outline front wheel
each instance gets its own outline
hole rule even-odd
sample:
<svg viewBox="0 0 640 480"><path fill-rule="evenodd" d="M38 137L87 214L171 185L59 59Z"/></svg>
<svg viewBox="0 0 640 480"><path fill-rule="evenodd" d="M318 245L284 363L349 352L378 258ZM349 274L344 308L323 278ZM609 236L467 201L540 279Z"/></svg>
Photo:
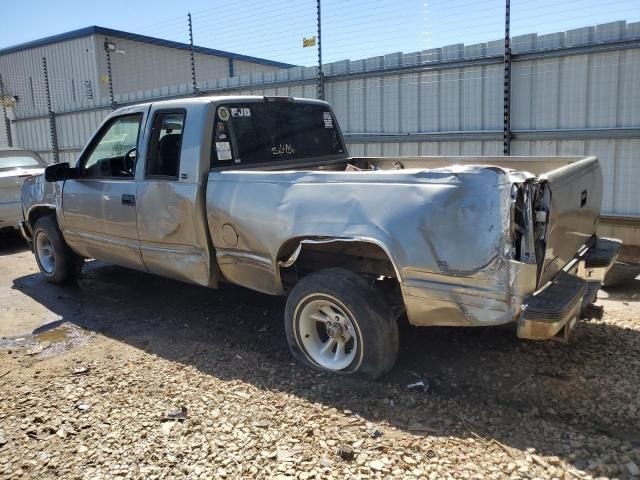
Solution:
<svg viewBox="0 0 640 480"><path fill-rule="evenodd" d="M364 278L351 271L339 268L330 268L306 276L295 286L288 297L285 312L285 326L288 343L293 356L303 363L317 369L343 374L361 373L375 379L392 368L397 357L399 344L398 325L387 303Z"/></svg>
<svg viewBox="0 0 640 480"><path fill-rule="evenodd" d="M84 259L71 250L64 240L54 215L46 215L37 220L35 224L33 241L35 257L38 265L41 272L50 283L60 284L74 279L80 275Z"/></svg>

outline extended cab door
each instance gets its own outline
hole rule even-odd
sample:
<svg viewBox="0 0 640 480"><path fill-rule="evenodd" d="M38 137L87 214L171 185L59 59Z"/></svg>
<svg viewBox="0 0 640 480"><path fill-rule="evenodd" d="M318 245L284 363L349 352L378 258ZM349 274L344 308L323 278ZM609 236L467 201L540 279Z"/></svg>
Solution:
<svg viewBox="0 0 640 480"><path fill-rule="evenodd" d="M71 247L86 257L98 259L135 269L145 269L140 253L136 217L136 183L134 178L140 133L147 107L131 107L122 114L109 119L99 130L82 154L78 162L79 178L66 180L63 189L63 220L61 224L65 239Z"/></svg>
<svg viewBox="0 0 640 480"><path fill-rule="evenodd" d="M217 282L217 270L210 271L209 239L205 213L205 185L200 165L208 162L210 149L203 145L203 133L208 123L208 104L196 105L191 104L188 108L166 108L152 106L145 136L144 168L138 168L137 219L141 252L145 265L150 272L160 275L206 286L215 286ZM201 155L206 155L206 159L201 159Z"/></svg>

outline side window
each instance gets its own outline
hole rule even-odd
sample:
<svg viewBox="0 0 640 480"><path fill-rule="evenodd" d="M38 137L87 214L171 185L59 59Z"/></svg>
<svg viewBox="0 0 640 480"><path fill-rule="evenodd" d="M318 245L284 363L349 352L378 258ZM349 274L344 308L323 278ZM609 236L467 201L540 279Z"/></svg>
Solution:
<svg viewBox="0 0 640 480"><path fill-rule="evenodd" d="M91 152L83 163L82 168L82 177L110 177L133 178L135 171L137 142L142 114L135 114L118 117L111 122L101 136L95 143Z"/></svg>
<svg viewBox="0 0 640 480"><path fill-rule="evenodd" d="M180 157L185 116L185 112L164 112L155 114L152 133L149 146L149 151L146 168L146 176L155 176L177 178L179 173Z"/></svg>

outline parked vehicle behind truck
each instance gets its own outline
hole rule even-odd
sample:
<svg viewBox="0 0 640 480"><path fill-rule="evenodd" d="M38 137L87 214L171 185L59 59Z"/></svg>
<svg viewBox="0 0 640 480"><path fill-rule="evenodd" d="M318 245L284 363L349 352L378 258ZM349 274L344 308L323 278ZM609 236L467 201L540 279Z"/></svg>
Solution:
<svg viewBox="0 0 640 480"><path fill-rule="evenodd" d="M226 281L272 295L286 295L285 332L293 356L311 367L344 374L363 373L375 378L392 368L398 352L398 318L405 313L412 326L486 326L517 322L519 338L531 339L566 338L580 316L597 313L591 304L621 244L595 236L602 195L601 171L597 158L495 157L439 157L383 158L350 157L334 114L326 102L284 97L218 96L156 102L117 109L104 121L72 167L65 163L48 167L44 175L27 180L22 190L24 235L32 244L41 273L51 282L62 283L77 277L86 257L213 288Z"/></svg>
<svg viewBox="0 0 640 480"><path fill-rule="evenodd" d="M30 176L35 175L42 174L47 164L37 153L21 149L9 147L0 147L0 232L18 230L18 224L22 220L21 205L21 187L24 180Z"/></svg>

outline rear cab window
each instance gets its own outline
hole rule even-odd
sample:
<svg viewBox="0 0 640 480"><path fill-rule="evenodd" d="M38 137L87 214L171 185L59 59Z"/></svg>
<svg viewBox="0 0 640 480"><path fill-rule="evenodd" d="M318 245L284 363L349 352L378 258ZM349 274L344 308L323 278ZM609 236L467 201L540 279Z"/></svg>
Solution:
<svg viewBox="0 0 640 480"><path fill-rule="evenodd" d="M212 168L230 166L255 165L340 156L346 152L333 115L326 105L305 103L264 101L263 102L230 103L217 106L214 126L212 150Z"/></svg>

